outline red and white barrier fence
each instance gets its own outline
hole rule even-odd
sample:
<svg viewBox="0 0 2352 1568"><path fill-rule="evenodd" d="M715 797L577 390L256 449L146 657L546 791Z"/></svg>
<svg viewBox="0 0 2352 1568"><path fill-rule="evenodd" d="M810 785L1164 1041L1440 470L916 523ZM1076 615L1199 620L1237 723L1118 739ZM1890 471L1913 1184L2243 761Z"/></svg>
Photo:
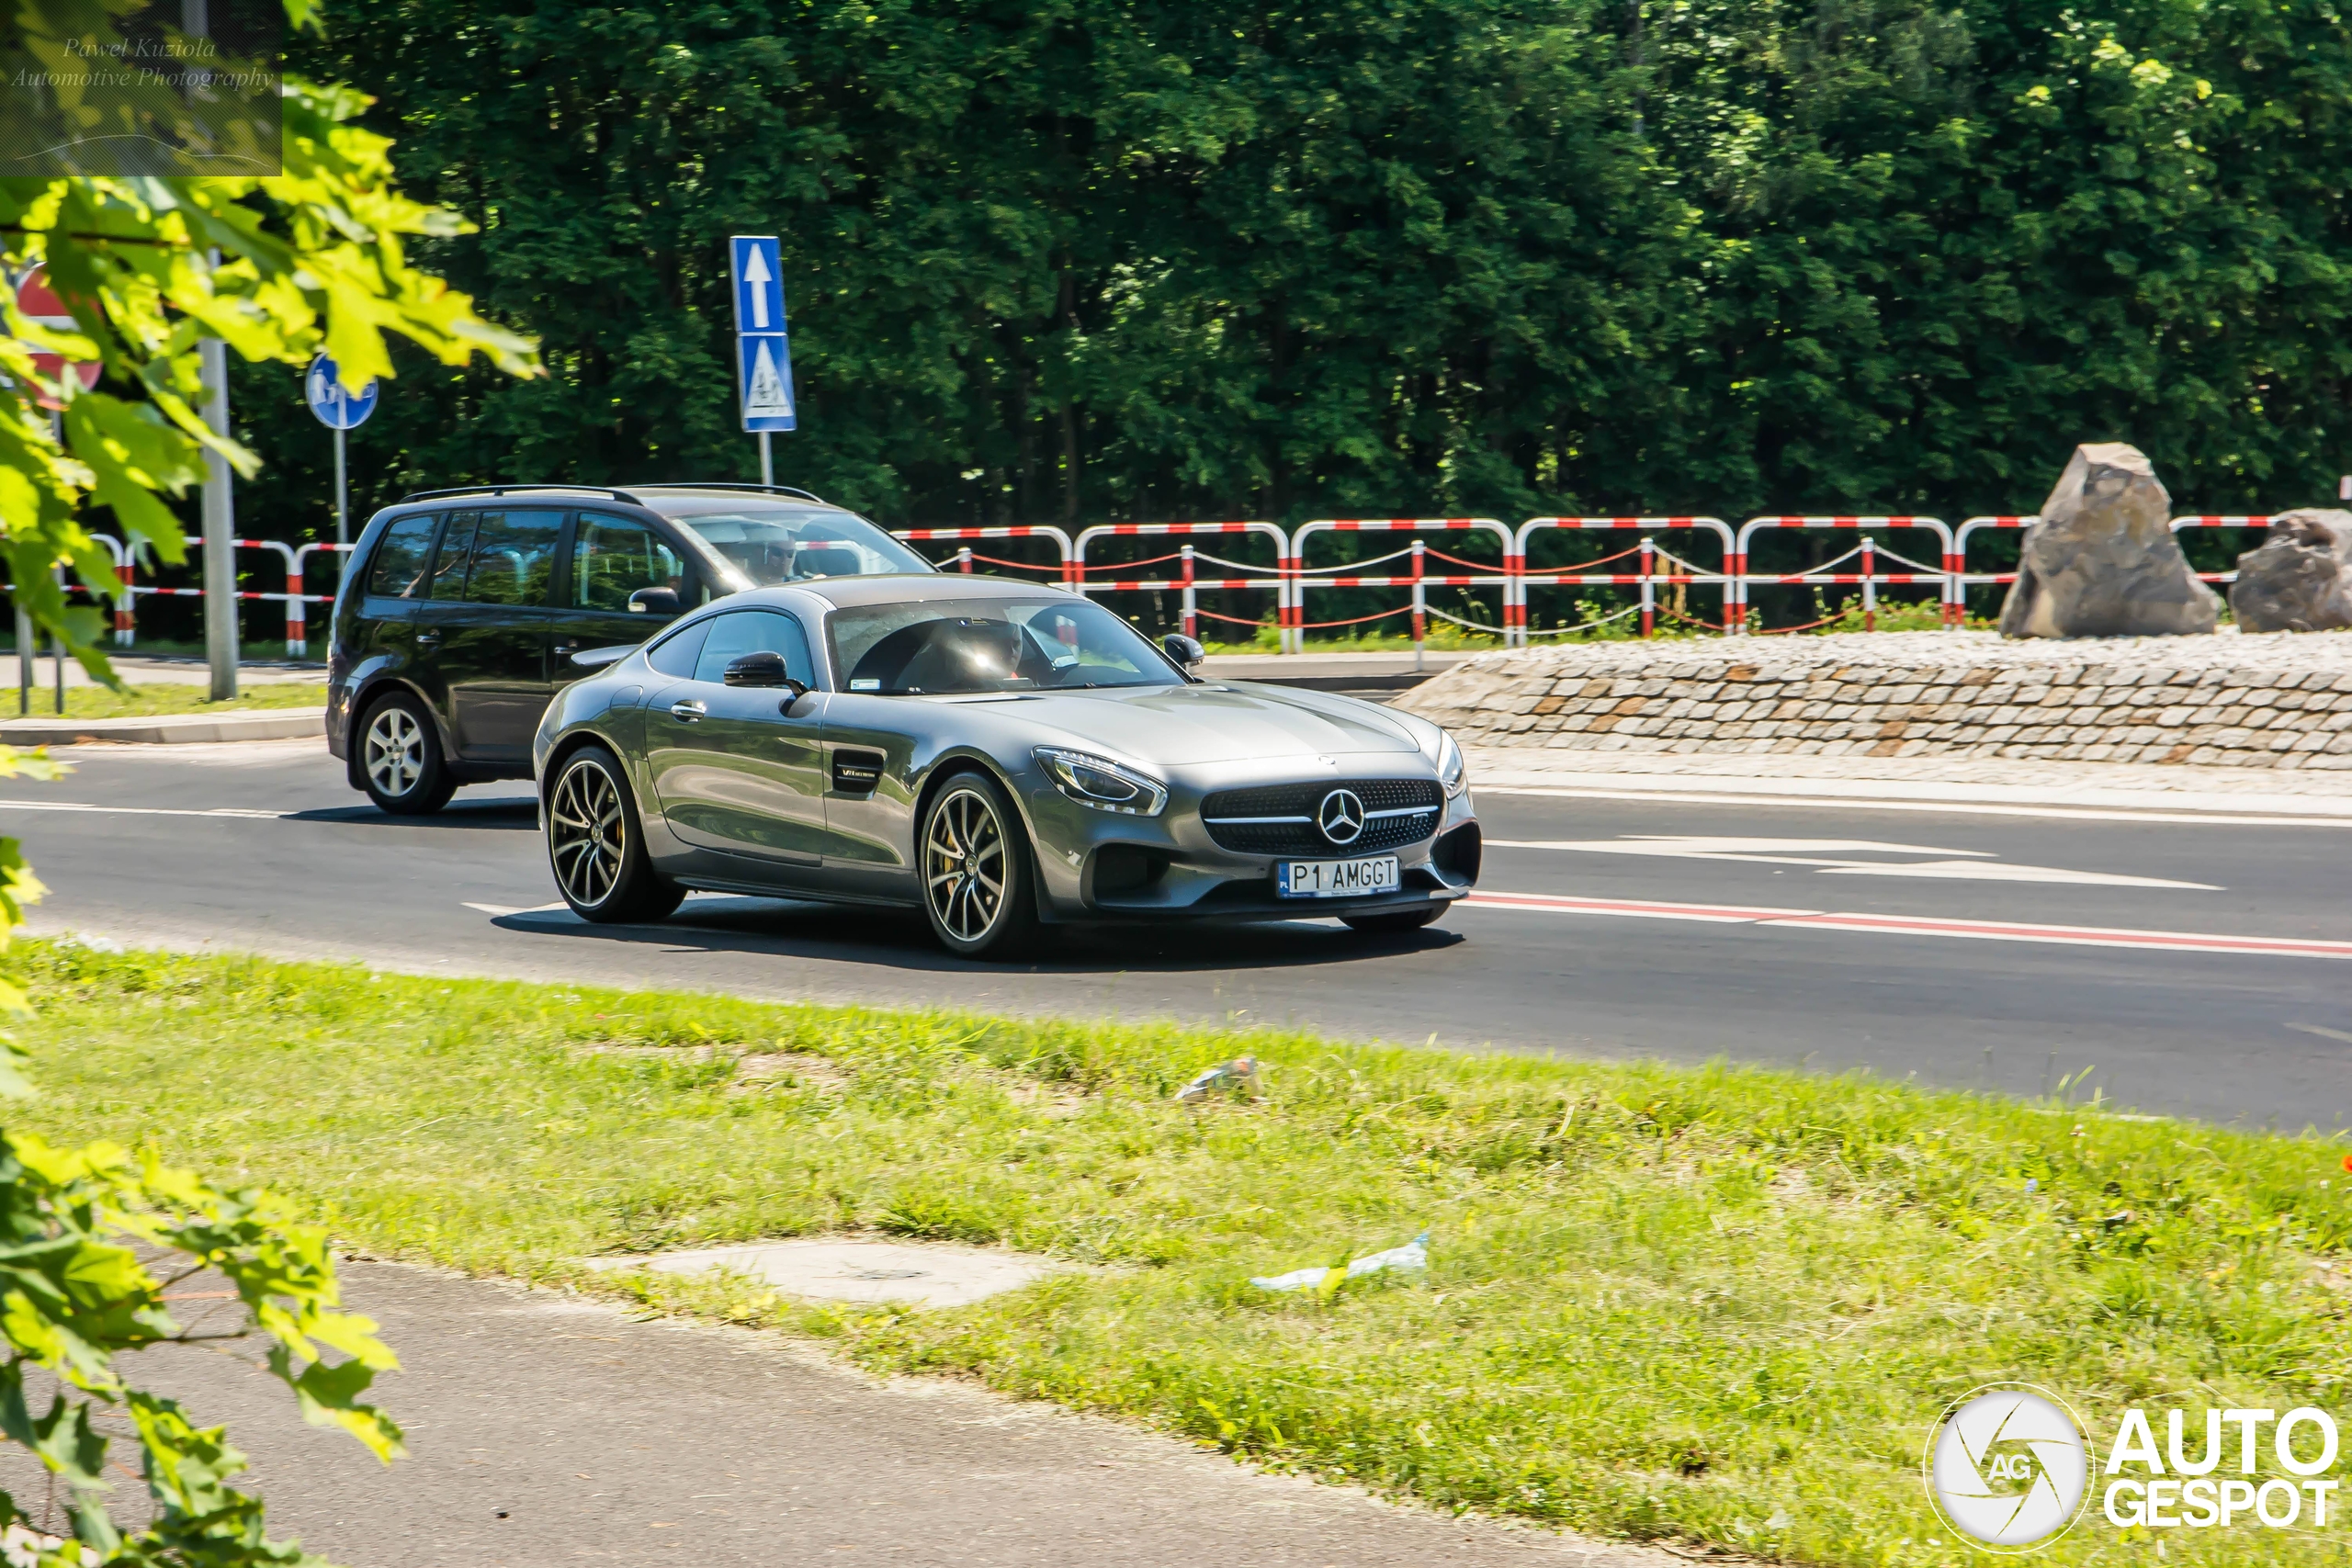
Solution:
<svg viewBox="0 0 2352 1568"><path fill-rule="evenodd" d="M1295 562L1291 537L1276 525L1257 521L1107 524L1085 529L1076 537L1071 555L1071 583L1080 593L1175 591L1181 595L1183 635L1197 637L1200 616L1255 627L1264 624L1199 609L1196 596L1200 591L1270 591L1274 594L1275 626L1286 627L1294 604ZM1139 560L1090 564L1085 560L1090 545L1109 538L1190 538L1218 536L1258 536L1272 540L1276 560L1272 568L1212 555L1187 542L1170 553ZM1090 573L1122 573L1173 560L1179 562L1179 577L1090 579ZM1197 575L1202 561L1242 575L1204 579Z"/></svg>
<svg viewBox="0 0 2352 1568"><path fill-rule="evenodd" d="M2016 572L1972 572L1967 559L1971 540L1987 531L2021 530L2040 520L2032 514L1973 515L1954 528L1925 514L1760 516L1736 525L1705 515L1536 517L1513 529L1493 518L1317 519L1289 531L1262 521L1111 524L1070 534L1051 525L899 529L893 536L912 543L955 543L954 566L1039 574L1082 593L1148 592L1179 593L1185 634L1197 637L1202 618L1256 627L1266 624L1202 609L1196 595L1204 591L1272 592L1280 649L1303 652L1305 631L1408 616L1417 651L1431 617L1498 635L1508 647L1526 646L1531 637L1571 634L1594 622L1532 631L1529 615L1529 590L1609 586L1636 588L1639 601L1607 620L1639 614L1643 637L1653 636L1660 612L1657 589L1700 587L1722 592L1722 631L1736 636L1747 631L1751 588L1758 586L1859 586L1865 628L1873 630L1882 587L1936 587L1947 628L1963 624L1968 589L2013 583ZM233 547L277 557L283 590L239 590L237 599L282 604L288 651L305 657L310 607L333 604L334 593L310 592L310 574L352 546L239 538ZM1750 549L1758 533L1784 529L1852 530L1856 546L1830 560L1784 574L1754 570ZM114 562L113 641L119 649L136 646L136 604L146 597L201 597L203 588L138 583L136 559L119 538L96 535ZM1597 559L1530 570L1530 542L1549 530L1631 532L1634 544ZM1313 624L1304 619L1308 589L1404 588L1408 601L1369 615ZM1312 568L1304 563L1309 539L1336 533L1408 533L1406 547L1366 559ZM1468 620L1428 604L1430 587L1500 590L1501 624ZM1176 551L1133 561L1087 562L1089 547L1110 538L1183 539ZM1273 567L1216 556L1190 541L1215 536L1263 537L1272 543ZM1502 548L1499 564L1466 559L1432 547L1426 534L1491 535ZM2198 514L2172 517L2170 529L2267 530L2271 514ZM1720 568L1711 571L1672 552L1658 536L1678 532L1713 538L1721 551ZM1022 561L978 553L968 540L1034 539L1053 547L1050 561ZM1934 565L1899 554L1878 536L1904 529L1936 538L1941 558ZM1173 561L1175 575L1108 577ZM2199 574L2209 583L2234 582L2233 570ZM1410 562L1405 570L1366 571L1398 560ZM191 567L201 537L187 535ZM1596 570L1630 559L1633 570ZM1227 575L1202 576L1204 563ZM1457 570L1431 573L1430 561Z"/></svg>
<svg viewBox="0 0 2352 1568"><path fill-rule="evenodd" d="M1723 592L1723 630L1737 630L1730 563L1736 548L1731 525L1712 516L1538 517L1522 524L1516 536L1521 638L1528 635L1527 590L1537 586L1638 586L1643 637L1654 635L1657 613L1656 586L1715 586ZM1542 530L1639 531L1634 547L1568 568L1532 571L1526 566L1531 540ZM1712 535L1720 542L1723 569L1712 575L1660 548L1653 536L1668 531L1692 531ZM1639 558L1636 572L1598 573L1589 570L1629 556ZM1660 556L1681 571L1659 575L1655 568Z"/></svg>

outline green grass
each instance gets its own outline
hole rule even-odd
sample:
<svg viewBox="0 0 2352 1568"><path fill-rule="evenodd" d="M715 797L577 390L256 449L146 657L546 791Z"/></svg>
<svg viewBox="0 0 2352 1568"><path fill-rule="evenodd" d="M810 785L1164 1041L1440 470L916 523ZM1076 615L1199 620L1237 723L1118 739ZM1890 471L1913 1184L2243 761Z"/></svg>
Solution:
<svg viewBox="0 0 2352 1568"><path fill-rule="evenodd" d="M242 711L324 705L327 689L322 682L242 682L239 697L219 705L209 701L207 685L158 682L130 684L119 692L98 686L68 686L65 716L86 719L188 715L216 715ZM57 717L53 687L36 687L28 717ZM15 694L0 692L0 711L15 716Z"/></svg>
<svg viewBox="0 0 2352 1568"><path fill-rule="evenodd" d="M1825 1564L1975 1562L1935 1526L1917 1479L1922 1439L1947 1400L1986 1380L2024 1378L2058 1388L2105 1434L2123 1404L2335 1405L2346 1373L2345 1308L2311 1261L2346 1245L2342 1145L1925 1089L1868 1077L1483 1056L1154 1025L1060 1023L370 975L361 969L25 943L17 956L40 1010L25 1029L46 1095L18 1113L51 1138L157 1138L168 1158L292 1193L352 1244L391 1256L638 1296L647 1304L823 1336L870 1367L973 1373L1002 1390L1144 1419L1269 1462L1457 1506ZM908 1313L797 1306L749 1283L592 1275L582 1257L851 1229L1028 1248L1104 1267L955 1312ZM1394 1245L1431 1229L1428 1278L1370 1277L1328 1299L1267 1296L1246 1279ZM2299 1531L2166 1530L2169 1563L2340 1562L2339 1549ZM1205 1065L1246 1049L1268 1061L1262 1100L1184 1108L1170 1093ZM2149 1543L2093 1520L2040 1556L2052 1562L2152 1561Z"/></svg>

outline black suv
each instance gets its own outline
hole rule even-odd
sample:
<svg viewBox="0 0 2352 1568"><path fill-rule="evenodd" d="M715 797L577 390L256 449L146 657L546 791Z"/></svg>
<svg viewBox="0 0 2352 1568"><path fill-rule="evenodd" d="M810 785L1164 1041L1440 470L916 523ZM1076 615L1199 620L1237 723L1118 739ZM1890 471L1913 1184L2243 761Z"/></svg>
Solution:
<svg viewBox="0 0 2352 1568"><path fill-rule="evenodd" d="M741 589L825 577L933 570L929 563L870 522L801 491L769 486L708 484L631 486L509 485L415 493L369 519L339 588L332 621L327 723L330 751L345 761L349 781L389 813L435 812L459 784L531 776L531 739L556 687L581 672L570 655L588 648L639 644L684 610Z"/></svg>

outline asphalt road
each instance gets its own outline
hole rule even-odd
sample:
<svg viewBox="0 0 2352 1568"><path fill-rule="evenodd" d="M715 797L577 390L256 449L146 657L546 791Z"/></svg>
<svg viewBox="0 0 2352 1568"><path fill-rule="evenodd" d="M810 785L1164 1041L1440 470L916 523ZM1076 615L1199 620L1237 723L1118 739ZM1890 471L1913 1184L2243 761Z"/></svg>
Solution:
<svg viewBox="0 0 2352 1568"><path fill-rule="evenodd" d="M1188 933L1077 932L1050 962L1012 969L964 964L935 948L920 921L779 902L696 896L670 924L617 930L588 926L555 908L526 785L473 787L437 818L396 820L375 812L315 742L76 750L69 779L0 784L0 829L19 835L52 894L34 923L119 938L356 958L402 968L1073 1015L1178 1016L1498 1049L1803 1064L2033 1093L2068 1074L2125 1106L2289 1127L2352 1125L2352 958L2162 945L2162 938L2065 935L2048 925L2352 944L2343 873L2352 826L2151 822L1481 794L1490 848L1481 894L1527 896L1457 911L1412 939L1368 942L1327 920Z"/></svg>

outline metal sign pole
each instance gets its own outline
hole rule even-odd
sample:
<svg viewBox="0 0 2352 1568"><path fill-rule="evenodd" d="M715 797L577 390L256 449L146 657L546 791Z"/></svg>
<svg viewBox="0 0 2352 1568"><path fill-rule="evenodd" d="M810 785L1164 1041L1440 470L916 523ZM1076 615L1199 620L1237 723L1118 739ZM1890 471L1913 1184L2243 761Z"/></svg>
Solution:
<svg viewBox="0 0 2352 1568"><path fill-rule="evenodd" d="M346 431L339 426L334 431L336 504L337 508L337 545L348 545L347 468L346 459Z"/></svg>
<svg viewBox="0 0 2352 1568"><path fill-rule="evenodd" d="M772 487L775 482L774 477L771 433L763 429L758 434L763 485Z"/></svg>
<svg viewBox="0 0 2352 1568"><path fill-rule="evenodd" d="M19 604L16 611L16 643L17 660L19 716L28 716L37 656L36 637L32 618Z"/></svg>
<svg viewBox="0 0 2352 1568"><path fill-rule="evenodd" d="M234 530L231 469L220 453L206 451L207 476L202 488L202 538L206 646L210 672L210 700L226 701L237 696L239 642L233 537ZM203 416L215 434L227 435L229 427L227 346L221 339L207 338L200 344L205 393Z"/></svg>

